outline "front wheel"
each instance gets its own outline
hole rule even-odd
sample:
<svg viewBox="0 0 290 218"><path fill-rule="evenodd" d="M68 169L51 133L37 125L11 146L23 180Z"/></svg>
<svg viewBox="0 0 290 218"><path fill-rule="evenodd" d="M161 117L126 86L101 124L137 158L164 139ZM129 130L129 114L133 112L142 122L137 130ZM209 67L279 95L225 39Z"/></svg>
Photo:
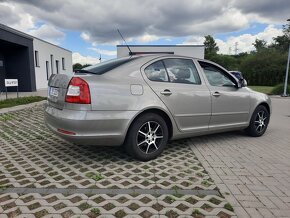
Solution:
<svg viewBox="0 0 290 218"><path fill-rule="evenodd" d="M268 126L270 118L270 115L268 111L265 106L261 105L257 107L253 113L251 119L250 124L247 128L246 131L250 136L257 137L262 136L265 132Z"/></svg>
<svg viewBox="0 0 290 218"><path fill-rule="evenodd" d="M146 161L151 160L155 158L161 154L168 141L168 129L166 123L162 117L157 114L151 113L146 114L142 115L136 119L130 128L126 139L125 146L127 152L134 157L142 161Z"/></svg>

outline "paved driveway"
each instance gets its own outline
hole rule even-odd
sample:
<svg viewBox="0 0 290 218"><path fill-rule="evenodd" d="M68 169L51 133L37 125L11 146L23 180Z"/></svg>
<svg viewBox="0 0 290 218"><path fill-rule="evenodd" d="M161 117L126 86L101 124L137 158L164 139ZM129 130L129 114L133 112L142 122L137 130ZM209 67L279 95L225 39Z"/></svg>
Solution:
<svg viewBox="0 0 290 218"><path fill-rule="evenodd" d="M169 144L163 155L158 159L147 162L140 162L128 157L121 148L106 148L91 146L77 146L64 141L53 134L46 128L43 122L43 109L41 105L0 115L0 190L0 217L72 217L178 217L185 217L190 216L199 217L208 216L229 217L234 215L229 205L190 148L187 140L177 141Z"/></svg>
<svg viewBox="0 0 290 218"><path fill-rule="evenodd" d="M273 99L273 113L271 123L265 136L258 138L251 138L240 132L236 132L192 138L171 143L160 158L145 163L134 160L126 155L121 148L103 148L88 146L79 146L68 143L50 133L44 125L42 107L38 106L0 115L0 215L4 217L131 217L198 217L209 216L228 217L238 215L238 217L270 217L279 216L290 217L290 99ZM235 212L231 211L230 204L234 206Z"/></svg>
<svg viewBox="0 0 290 218"><path fill-rule="evenodd" d="M199 160L208 172L226 198L233 206L238 217L290 217L290 98L272 98L273 112L269 127L265 135L259 138L252 138L247 136L242 133L230 133L194 138L190 140L191 147Z"/></svg>

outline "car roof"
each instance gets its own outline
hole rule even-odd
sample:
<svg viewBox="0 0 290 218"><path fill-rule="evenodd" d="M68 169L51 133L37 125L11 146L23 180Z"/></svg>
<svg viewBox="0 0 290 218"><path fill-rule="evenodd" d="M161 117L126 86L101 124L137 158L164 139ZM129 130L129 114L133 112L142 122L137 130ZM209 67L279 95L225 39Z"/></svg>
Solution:
<svg viewBox="0 0 290 218"><path fill-rule="evenodd" d="M199 59L199 58L192 57L188 56L179 55L169 54L163 54L159 53L161 54L144 54L134 55L130 57L150 57L154 58L165 57L175 57L184 58Z"/></svg>

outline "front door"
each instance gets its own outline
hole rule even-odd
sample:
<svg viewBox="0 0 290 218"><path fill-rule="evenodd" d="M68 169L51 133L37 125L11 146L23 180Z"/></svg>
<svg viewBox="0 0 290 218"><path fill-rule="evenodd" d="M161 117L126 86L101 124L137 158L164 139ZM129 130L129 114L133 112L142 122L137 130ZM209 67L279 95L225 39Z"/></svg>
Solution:
<svg viewBox="0 0 290 218"><path fill-rule="evenodd" d="M202 80L192 59L180 58L168 58L159 60L145 67L144 72L144 78L150 86L159 97L169 110L173 116L179 129L183 132L188 132L193 133L207 131L211 112L211 99L209 90Z"/></svg>
<svg viewBox="0 0 290 218"><path fill-rule="evenodd" d="M250 103L250 99L249 92L244 88L237 88L237 81L231 75L221 68L214 64L202 61L199 61L199 63L204 72L206 78L208 82L208 86L210 90L212 98L212 115L210 120L209 129L211 130L215 130L227 128L238 127L247 125L247 122L249 118Z"/></svg>

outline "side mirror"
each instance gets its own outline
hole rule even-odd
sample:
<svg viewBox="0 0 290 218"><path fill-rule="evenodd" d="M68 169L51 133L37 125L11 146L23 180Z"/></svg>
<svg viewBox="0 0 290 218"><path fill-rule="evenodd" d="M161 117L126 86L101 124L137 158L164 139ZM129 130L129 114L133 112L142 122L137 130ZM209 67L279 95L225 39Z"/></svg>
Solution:
<svg viewBox="0 0 290 218"><path fill-rule="evenodd" d="M238 88L246 87L247 85L247 81L243 78L241 78L239 79Z"/></svg>

